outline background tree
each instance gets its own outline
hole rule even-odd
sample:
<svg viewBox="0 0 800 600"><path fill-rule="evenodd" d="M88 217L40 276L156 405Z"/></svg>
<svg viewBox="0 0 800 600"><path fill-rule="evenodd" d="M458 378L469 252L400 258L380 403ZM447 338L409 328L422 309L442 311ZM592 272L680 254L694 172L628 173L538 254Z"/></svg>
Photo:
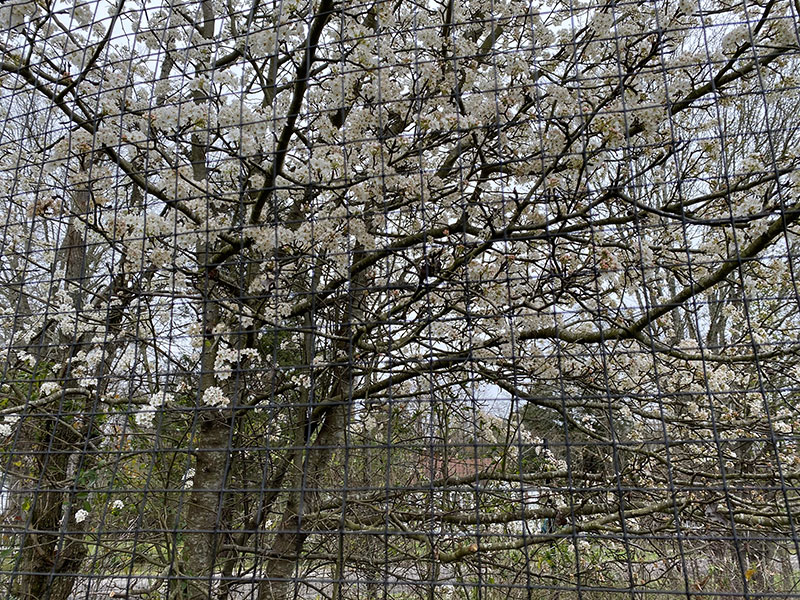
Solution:
<svg viewBox="0 0 800 600"><path fill-rule="evenodd" d="M798 293L795 285L797 208L797 13L792 2L658 2L582 6L558 1L542 7L515 0L430 3L236 0L194 2L14 0L0 7L4 125L0 134L4 212L2 429L6 486L10 490L3 582L10 597L66 599L71 594L105 593L123 575L127 587L110 593L186 598L374 597L384 595L525 597L563 591L790 592L797 561ZM714 560L693 560L707 546Z"/></svg>

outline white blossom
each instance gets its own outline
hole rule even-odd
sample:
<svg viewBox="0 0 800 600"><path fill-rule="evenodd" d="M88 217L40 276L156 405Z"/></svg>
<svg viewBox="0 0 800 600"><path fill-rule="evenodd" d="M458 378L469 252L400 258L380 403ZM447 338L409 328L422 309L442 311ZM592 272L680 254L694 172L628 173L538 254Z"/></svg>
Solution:
<svg viewBox="0 0 800 600"><path fill-rule="evenodd" d="M203 395L203 403L208 406L215 407L226 407L229 405L230 401L224 394L222 389L217 386L211 386L206 389Z"/></svg>
<svg viewBox="0 0 800 600"><path fill-rule="evenodd" d="M60 390L61 386L57 382L53 381L45 381L41 386L39 392L41 396L48 396Z"/></svg>
<svg viewBox="0 0 800 600"><path fill-rule="evenodd" d="M140 427L144 429L152 429L153 427L156 414L156 411L149 407L144 409L137 412L134 417L136 424Z"/></svg>
<svg viewBox="0 0 800 600"><path fill-rule="evenodd" d="M79 510L75 512L74 517L75 522L77 523L81 523L86 520L89 515L88 511L83 509L79 509Z"/></svg>

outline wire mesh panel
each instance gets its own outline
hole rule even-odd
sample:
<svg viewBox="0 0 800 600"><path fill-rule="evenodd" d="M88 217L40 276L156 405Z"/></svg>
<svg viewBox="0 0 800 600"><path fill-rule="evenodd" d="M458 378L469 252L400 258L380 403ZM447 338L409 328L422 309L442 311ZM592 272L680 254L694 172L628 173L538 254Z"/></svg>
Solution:
<svg viewBox="0 0 800 600"><path fill-rule="evenodd" d="M799 4L788 0L586 2L499 0L366 1L314 0L12 0L0 5L0 353L0 594L12 600L119 598L198 600L800 598L800 369L799 208L800 171Z"/></svg>

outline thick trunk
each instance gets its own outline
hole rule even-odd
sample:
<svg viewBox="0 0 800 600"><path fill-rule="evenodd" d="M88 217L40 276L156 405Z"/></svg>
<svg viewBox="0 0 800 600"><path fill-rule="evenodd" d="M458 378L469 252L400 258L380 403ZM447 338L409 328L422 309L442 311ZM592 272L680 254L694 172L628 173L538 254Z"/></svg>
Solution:
<svg viewBox="0 0 800 600"><path fill-rule="evenodd" d="M219 307L211 297L211 282L207 281L203 311L204 338L201 359L201 369L192 443L195 456L193 486L187 495L186 508L186 528L182 553L181 572L187 578L188 598L192 600L208 600L212 595L214 573L219 547L219 532L221 527L220 500L225 487L228 458L227 450L231 424L230 419L224 412L203 403L206 390L217 385L215 367L219 338L215 331L220 321ZM199 254L202 265L207 258L209 252L204 248Z"/></svg>
<svg viewBox="0 0 800 600"><path fill-rule="evenodd" d="M309 526L303 522L302 513L313 512L317 503L316 495L301 492L305 488L315 488L329 465L342 431L344 420L344 406L335 406L324 416L316 440L305 449L302 465L302 476L290 492L281 522L272 544L264 575L265 579L259 586L258 600L287 600L295 596L295 587L298 581L296 572L303 546L309 534Z"/></svg>
<svg viewBox="0 0 800 600"><path fill-rule="evenodd" d="M298 555L308 535L301 531L301 524L297 514L287 510L279 526L283 533L277 535L272 547L273 557L267 562L266 571L266 580L261 583L259 593L259 600L285 600L294 597L295 573Z"/></svg>
<svg viewBox="0 0 800 600"><path fill-rule="evenodd" d="M194 600L206 600L210 598L213 585L213 576L219 550L220 512L220 498L224 489L227 455L229 424L225 418L217 414L199 417L194 446L200 450L197 454L195 465L194 484L191 491L187 494L186 517L186 531L182 557L182 572L188 579L189 599Z"/></svg>
<svg viewBox="0 0 800 600"><path fill-rule="evenodd" d="M227 478L228 462L228 443L232 424L226 410L211 409L204 402L204 395L208 389L219 385L215 371L215 365L221 337L216 328L222 321L219 305L214 297L216 265L211 264L214 250L210 232L207 239L197 242L197 263L205 278L200 283L203 298L202 319L204 340L200 363L201 370L192 444L195 454L195 471L192 490L188 494L186 510L186 529L182 553L181 572L187 578L188 598L192 600L207 600L211 598L220 543L220 531L222 527L221 502ZM206 132L192 134L190 152L194 180L200 184L208 178L208 141ZM196 27L205 40L213 40L215 29L215 15L213 5L209 0L202 0ZM207 99L203 92L195 89L193 96L195 102L202 105Z"/></svg>
<svg viewBox="0 0 800 600"><path fill-rule="evenodd" d="M33 447L35 484L39 491L33 491L29 498L30 506L21 550L20 577L16 592L20 599L31 600L66 600L74 587L75 579L67 574L80 572L80 564L86 554L86 548L80 537L81 525L74 521L75 506L65 513L65 500L71 486L69 468L70 458L78 439L75 430L67 425L58 417L52 417L37 424L40 432L36 443Z"/></svg>

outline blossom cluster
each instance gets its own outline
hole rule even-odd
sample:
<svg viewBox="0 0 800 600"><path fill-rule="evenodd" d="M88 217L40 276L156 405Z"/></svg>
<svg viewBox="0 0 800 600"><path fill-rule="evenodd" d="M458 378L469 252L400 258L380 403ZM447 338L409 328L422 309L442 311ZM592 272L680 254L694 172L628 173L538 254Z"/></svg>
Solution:
<svg viewBox="0 0 800 600"><path fill-rule="evenodd" d="M202 401L205 405L216 408L225 408L230 404L230 400L219 386L210 386L203 393Z"/></svg>

